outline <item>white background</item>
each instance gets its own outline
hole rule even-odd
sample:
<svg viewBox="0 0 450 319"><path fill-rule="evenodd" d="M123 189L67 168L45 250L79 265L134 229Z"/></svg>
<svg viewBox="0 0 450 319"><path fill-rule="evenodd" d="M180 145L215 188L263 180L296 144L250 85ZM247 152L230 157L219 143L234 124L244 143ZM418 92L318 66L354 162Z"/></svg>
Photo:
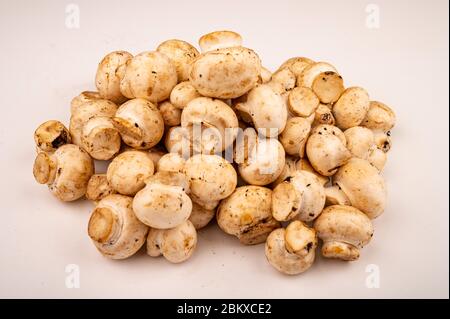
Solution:
<svg viewBox="0 0 450 319"><path fill-rule="evenodd" d="M80 29L70 29L65 26L67 1L0 1L0 85L1 93L0 166L1 215L0 228L0 297L182 297L272 297L276 298L351 297L445 297L449 297L448 160L448 108L448 1L372 1L380 8L380 29L369 29L366 24L368 1L235 1L73 1L80 7ZM200 233L197 251L187 263L171 265L162 258L152 259L143 252L125 261L113 261L103 258L92 245L86 233L86 226L92 205L88 202L62 203L55 199L44 186L35 183L32 174L34 153L33 131L40 123L49 119L59 119L68 124L70 99L81 91L95 88L93 81L98 61L109 51L123 49L135 53L154 49L162 40L180 38L195 44L200 35L218 29L232 29L242 34L246 45L256 50L267 67L273 70L291 56L306 56L318 61L328 61L335 65L343 76L347 86L359 85L367 89L373 99L383 101L395 109L399 121L393 132L393 145L384 174L390 191L386 213L375 221L376 232L372 242L363 250L359 261L348 263L318 258L312 268L301 276L290 277L279 274L265 260L263 246L244 247L212 225ZM67 264L77 264L80 268L80 289L68 289L65 285ZM366 288L366 266L376 264L380 272L380 289Z"/></svg>

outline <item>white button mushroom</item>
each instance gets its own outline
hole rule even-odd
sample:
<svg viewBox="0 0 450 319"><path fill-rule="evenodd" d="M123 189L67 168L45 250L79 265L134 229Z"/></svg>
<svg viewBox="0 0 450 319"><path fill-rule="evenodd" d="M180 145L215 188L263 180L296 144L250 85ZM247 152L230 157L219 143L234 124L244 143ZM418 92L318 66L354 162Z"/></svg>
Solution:
<svg viewBox="0 0 450 319"><path fill-rule="evenodd" d="M181 121L181 113L182 113L180 109L175 107L173 104L168 101L164 101L158 105L158 108L162 116L165 125L171 127L180 125Z"/></svg>
<svg viewBox="0 0 450 319"><path fill-rule="evenodd" d="M190 69L192 64L195 59L199 54L198 50L193 46L187 42L182 40L175 39L171 39L163 42L157 47L157 51L166 55L170 60L176 69L177 76L178 82L180 82L188 80L189 76Z"/></svg>
<svg viewBox="0 0 450 319"><path fill-rule="evenodd" d="M271 79L267 84L274 88L279 93L290 91L295 88L296 82L296 77L294 73L288 68L283 68L276 71L276 72L272 74Z"/></svg>
<svg viewBox="0 0 450 319"><path fill-rule="evenodd" d="M321 251L323 256L329 258L335 258L350 261L358 259L360 255L360 249L369 243L373 235L374 230L370 219L363 213L357 209L351 206L337 205L333 205L325 208L320 216L314 223L314 227L323 243Z"/></svg>
<svg viewBox="0 0 450 319"><path fill-rule="evenodd" d="M396 119L395 114L391 108L384 104L380 102L375 101L371 101L370 104L369 109L365 118L360 125L373 130L375 142L380 150L387 152L389 151L391 147L390 130L394 127Z"/></svg>
<svg viewBox="0 0 450 319"><path fill-rule="evenodd" d="M342 94L338 100L333 106L333 114L335 118L336 122L336 126L343 130L356 126L360 125L366 116L369 109L369 97L367 92L363 88L357 87L350 87L345 90Z"/></svg>
<svg viewBox="0 0 450 319"><path fill-rule="evenodd" d="M120 84L120 90L123 95L129 99L138 98L144 98L154 103L166 100L169 96L172 89L177 83L177 70L169 58L165 54L158 52L143 52L131 59L126 68L124 76Z"/></svg>
<svg viewBox="0 0 450 319"><path fill-rule="evenodd" d="M315 175L319 180L323 186L324 186L330 182L330 177L321 175L316 171L314 169L307 158L302 158L297 161L296 162L296 170L302 170L307 171Z"/></svg>
<svg viewBox="0 0 450 319"><path fill-rule="evenodd" d="M288 68L296 77L297 79L306 67L316 62L308 58L304 57L292 57L294 58L290 58L282 64L279 68L280 69Z"/></svg>
<svg viewBox="0 0 450 319"><path fill-rule="evenodd" d="M383 213L386 202L386 189L384 181L378 170L367 161L362 159L352 158L346 164L341 167L333 177L333 183L339 186L348 198L353 206L366 214L369 218L374 219Z"/></svg>
<svg viewBox="0 0 450 319"><path fill-rule="evenodd" d="M121 143L121 138L119 132L115 127L111 118L102 116L98 116L92 118L83 125L81 140L83 148L95 159L100 160L108 160L112 158L120 151Z"/></svg>
<svg viewBox="0 0 450 319"><path fill-rule="evenodd" d="M183 173L185 164L185 161L183 157L177 153L168 153L163 156L162 156L158 162L156 167L158 172L162 171L173 172Z"/></svg>
<svg viewBox="0 0 450 319"><path fill-rule="evenodd" d="M145 187L145 182L154 172L154 165L149 155L141 151L125 151L114 158L107 168L107 176L108 182L114 190L121 194L133 196L141 189Z"/></svg>
<svg viewBox="0 0 450 319"><path fill-rule="evenodd" d="M173 228L181 224L189 218L192 210L192 204L191 200L186 193L189 189L188 182L183 174L171 172L158 172L153 177L148 179L146 186L135 195L133 202L133 209L138 219L145 224L153 228L162 229L166 229Z"/></svg>
<svg viewBox="0 0 450 319"><path fill-rule="evenodd" d="M170 101L173 105L174 106L180 109L182 109L191 101L196 98L201 96L195 88L189 81L185 81L180 83L175 86L171 92L170 97Z"/></svg>
<svg viewBox="0 0 450 319"><path fill-rule="evenodd" d="M219 49L224 48L234 47L238 47L242 45L242 37L237 33L232 31L225 30L221 31L215 31L204 35L199 39L199 43L202 53Z"/></svg>
<svg viewBox="0 0 450 319"><path fill-rule="evenodd" d="M164 121L162 116L156 106L151 102L141 98L137 98L128 101L120 106L113 119L114 124L119 131L124 142L128 145L136 149L149 149L158 143L162 138L164 131Z"/></svg>
<svg viewBox="0 0 450 319"><path fill-rule="evenodd" d="M341 76L335 72L328 71L319 74L314 80L311 87L312 89L319 99L321 103L326 104L333 103L337 101L341 95L345 88L344 87L343 80Z"/></svg>
<svg viewBox="0 0 450 319"><path fill-rule="evenodd" d="M272 72L266 68L265 67L261 67L261 73L259 77L258 83L261 84L265 84L269 82L271 80L272 76Z"/></svg>
<svg viewBox="0 0 450 319"><path fill-rule="evenodd" d="M34 134L34 138L36 145L38 151L49 152L53 152L57 150L60 146L71 143L71 137L69 131L61 122L54 120L50 120L41 124L36 130Z"/></svg>
<svg viewBox="0 0 450 319"><path fill-rule="evenodd" d="M192 202L193 205L191 214L189 218L189 222L190 220L194 226L196 230L203 228L208 225L211 220L215 217L216 210L214 209L207 209L194 202Z"/></svg>
<svg viewBox="0 0 450 319"><path fill-rule="evenodd" d="M351 206L351 202L347 196L338 185L331 185L333 186L329 186L325 187L326 201L325 206L338 205L346 205Z"/></svg>
<svg viewBox="0 0 450 319"><path fill-rule="evenodd" d="M302 87L312 88L313 84L315 80L321 73L326 72L333 72L338 73L335 67L328 63L324 62L316 62L310 64L304 68L302 72L297 78L297 86Z"/></svg>
<svg viewBox="0 0 450 319"><path fill-rule="evenodd" d="M132 198L127 196L114 194L103 198L98 204L91 215L88 226L88 233L97 249L105 256L112 259L125 259L135 254L142 246L145 242L146 236L148 231L148 227L139 221L136 217L131 208Z"/></svg>
<svg viewBox="0 0 450 319"><path fill-rule="evenodd" d="M89 179L94 173L94 165L93 161L87 153L78 146L71 144L67 144L60 147L52 154L43 152L38 153L34 163L33 174L37 182L41 184L47 184L52 194L62 201L73 201L80 198L85 195Z"/></svg>
<svg viewBox="0 0 450 319"><path fill-rule="evenodd" d="M332 111L328 105L322 104L318 104L320 105L316 108L315 113L310 116L311 117L313 121L312 126L314 127L316 126L325 124L330 125L335 125L335 119L333 115Z"/></svg>
<svg viewBox="0 0 450 319"><path fill-rule="evenodd" d="M295 116L308 117L315 112L320 102L318 98L314 92L310 88L302 87L296 87L289 93L288 98L288 103L289 111Z"/></svg>
<svg viewBox="0 0 450 319"><path fill-rule="evenodd" d="M155 229L150 229L147 240L147 254L152 257L157 257L161 255L171 263L180 263L190 258L196 248L197 240L197 233L193 225L190 221L186 221L174 228L165 230Z"/></svg>
<svg viewBox="0 0 450 319"><path fill-rule="evenodd" d="M193 130L189 130L180 126L170 127L166 132L164 140L164 144L169 153L177 153L185 158L189 158L193 153L192 136Z"/></svg>
<svg viewBox="0 0 450 319"><path fill-rule="evenodd" d="M241 243L248 245L258 244L264 242L271 231L281 225L273 218L271 211L272 193L270 189L264 187L251 185L239 187L227 198L222 201L219 206L217 212L217 221L220 228L226 233L237 237Z"/></svg>
<svg viewBox="0 0 450 319"><path fill-rule="evenodd" d="M78 96L74 97L71 101L71 114L75 113L77 108L81 105L89 101L93 101L95 100L102 99L102 98L99 93L100 92L88 91L82 91Z"/></svg>
<svg viewBox="0 0 450 319"><path fill-rule="evenodd" d="M279 139L285 150L287 154L292 155L303 157L305 152L305 147L311 128L311 124L305 118L299 117L293 117L288 120L285 128L279 137Z"/></svg>
<svg viewBox="0 0 450 319"><path fill-rule="evenodd" d="M124 76L127 65L133 57L132 54L125 51L115 51L106 55L99 63L95 79L95 83L100 96L105 99L110 100L117 104L121 104L128 99L124 96L123 96L120 90L120 83Z"/></svg>
<svg viewBox="0 0 450 319"><path fill-rule="evenodd" d="M108 183L106 174L93 174L89 180L87 187L86 194L85 194L87 199L91 200L96 202L111 194L115 194L116 192Z"/></svg>
<svg viewBox="0 0 450 319"><path fill-rule="evenodd" d="M268 236L265 247L265 254L268 261L273 267L284 274L293 275L303 273L311 267L315 258L315 251L317 244L317 238L315 230L306 226L306 225L299 221L291 222L286 229L280 228L276 229Z"/></svg>

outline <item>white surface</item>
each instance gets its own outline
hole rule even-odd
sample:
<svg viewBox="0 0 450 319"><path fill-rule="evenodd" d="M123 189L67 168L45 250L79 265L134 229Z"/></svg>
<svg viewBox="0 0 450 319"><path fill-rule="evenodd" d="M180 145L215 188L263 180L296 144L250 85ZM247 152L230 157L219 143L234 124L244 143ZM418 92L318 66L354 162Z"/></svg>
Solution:
<svg viewBox="0 0 450 319"><path fill-rule="evenodd" d="M285 297L290 298L333 297L449 297L448 159L448 1L375 1L380 9L380 29L370 29L365 26L367 1L209 1L73 1L80 6L80 29L65 28L65 1L1 1L0 6L2 121L0 127L1 219L0 226L0 297ZM300 55L333 63L344 77L347 86L360 85L368 90L372 98L390 104L397 113L398 123L393 132L393 145L384 174L389 188L389 199L385 214L375 221L376 232L372 242L363 251L359 262L347 263L317 258L315 265L302 276L290 277L277 273L265 260L263 245L243 248L235 239L221 233L215 225L200 233L198 249L191 260L181 265L171 265L163 259L152 259L143 253L121 262L107 260L98 254L85 232L91 206L89 202L59 203L44 187L34 182L31 169L34 158L33 130L46 119L60 119L68 124L70 99L81 91L95 88L93 81L97 64L108 51L123 49L134 53L153 49L164 39L179 38L195 43L201 34L218 29L231 29L242 33L246 45L257 50L267 67L274 69L289 57ZM80 289L68 289L65 285L67 263L80 266ZM375 263L380 269L380 289L366 288L366 266Z"/></svg>

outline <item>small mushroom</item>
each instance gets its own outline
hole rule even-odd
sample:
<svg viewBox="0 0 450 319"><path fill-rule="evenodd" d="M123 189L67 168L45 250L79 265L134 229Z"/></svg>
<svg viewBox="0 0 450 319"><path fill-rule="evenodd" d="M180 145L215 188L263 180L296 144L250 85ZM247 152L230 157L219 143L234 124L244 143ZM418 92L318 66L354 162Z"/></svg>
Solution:
<svg viewBox="0 0 450 319"><path fill-rule="evenodd" d="M333 106L333 114L336 120L336 124L340 129L345 130L351 127L357 126L361 124L365 118L369 109L369 97L367 92L363 88L357 87L350 87L345 90L337 101Z"/></svg>
<svg viewBox="0 0 450 319"><path fill-rule="evenodd" d="M118 130L124 142L128 145L136 149L149 149L158 143L162 138L164 131L164 121L162 115L154 104L142 98L136 98L128 101L120 106L113 119L114 125Z"/></svg>
<svg viewBox="0 0 450 319"><path fill-rule="evenodd" d="M189 218L189 222L190 220L194 226L196 230L203 228L208 225L211 220L215 217L216 210L214 209L207 209L194 202L193 203L192 210L191 214Z"/></svg>
<svg viewBox="0 0 450 319"><path fill-rule="evenodd" d="M295 87L289 94L288 99L288 103L289 111L295 116L308 117L314 113L319 105L320 101L314 92L310 88L302 87Z"/></svg>
<svg viewBox="0 0 450 319"><path fill-rule="evenodd" d="M184 158L177 153L168 153L163 156L162 156L158 162L156 167L158 172L162 171L173 172L183 173L185 164L185 162Z"/></svg>
<svg viewBox="0 0 450 319"><path fill-rule="evenodd" d="M53 152L57 150L60 146L71 143L71 137L69 131L61 122L54 120L50 120L41 124L36 130L34 134L34 138L36 145L38 151L47 152Z"/></svg>
<svg viewBox="0 0 450 319"><path fill-rule="evenodd" d="M344 131L346 138L347 144L347 148L353 156L359 158L368 160L374 166L380 171L382 170L385 164L387 158L386 153L381 150L377 148L373 132L369 129L361 126L355 126Z"/></svg>
<svg viewBox="0 0 450 319"><path fill-rule="evenodd" d="M170 127L175 126L177 126L181 124L181 113L182 113L180 109L175 107L173 104L168 101L164 101L158 105L159 110L161 114L165 125Z"/></svg>
<svg viewBox="0 0 450 319"><path fill-rule="evenodd" d="M272 191L267 188L259 186L253 186L249 185L236 188L236 190L228 197L222 201L217 210L217 221L220 228L226 233L237 237L241 243L248 245L258 244L264 242L271 231L281 225L272 217L271 206Z"/></svg>
<svg viewBox="0 0 450 319"><path fill-rule="evenodd" d="M77 108L81 105L87 102L97 100L102 98L99 93L100 92L88 91L83 91L77 96L72 99L71 104L71 114L75 113Z"/></svg>
<svg viewBox="0 0 450 319"><path fill-rule="evenodd" d="M171 263L179 263L185 261L190 258L196 248L197 240L197 232L193 225L190 221L186 221L171 229L164 230L151 228L148 235L146 247L147 249L147 254L152 257L157 257L161 255Z"/></svg>
<svg viewBox="0 0 450 319"><path fill-rule="evenodd" d="M127 196L114 194L101 199L92 213L88 225L88 233L94 244L101 254L112 259L125 259L135 254L144 245L148 231L148 227L139 221L131 208L132 198Z"/></svg>
<svg viewBox="0 0 450 319"><path fill-rule="evenodd" d="M133 209L138 219L145 224L153 228L162 229L168 229L176 227L186 221L190 216L192 209L192 204L191 200L187 194L188 188L187 180L183 174L171 172L157 172L153 177L148 179L145 187L136 194L133 201Z"/></svg>
<svg viewBox="0 0 450 319"><path fill-rule="evenodd" d="M176 68L168 57L163 53L152 51L154 52L144 52L137 55L131 59L127 66L122 80L120 83L120 90L123 95L129 99L140 98L144 98L154 103L166 100L170 96L170 92L177 83L177 72Z"/></svg>
<svg viewBox="0 0 450 319"><path fill-rule="evenodd" d="M315 80L321 73L328 72L333 72L338 73L334 66L328 63L324 62L316 62L310 64L303 69L302 73L298 75L297 80L297 86L302 87L312 88L313 84Z"/></svg>
<svg viewBox="0 0 450 319"><path fill-rule="evenodd" d="M331 110L330 107L324 104L319 104L315 111L316 112L311 115L313 121L312 126L313 127L325 124L330 125L335 125L335 119Z"/></svg>
<svg viewBox="0 0 450 319"><path fill-rule="evenodd" d="M99 63L95 79L95 83L100 96L117 104L121 104L128 99L124 96L123 96L120 90L120 83L124 76L127 65L133 57L132 54L125 51L115 51L106 55Z"/></svg>
<svg viewBox="0 0 450 319"><path fill-rule="evenodd" d="M95 202L97 202L109 195L117 193L108 183L106 174L93 174L89 180L87 186L86 194L86 198Z"/></svg>
<svg viewBox="0 0 450 319"><path fill-rule="evenodd" d="M198 50L193 46L187 42L182 40L175 39L171 39L163 42L157 47L157 51L166 55L170 60L176 69L177 76L178 82L180 82L188 80L189 76L190 69L192 64L195 59L199 54Z"/></svg>
<svg viewBox="0 0 450 319"><path fill-rule="evenodd" d="M311 128L311 124L305 118L299 117L293 117L288 120L285 128L279 137L279 140L283 146L286 153L290 155L294 155L298 156L303 157L305 152L305 147Z"/></svg>
<svg viewBox="0 0 450 319"><path fill-rule="evenodd" d="M396 122L396 118L395 114L392 109L385 104L377 101L371 101L369 105L369 109L364 119L361 124L363 126L368 128L372 130L381 130L379 131L387 132L393 128Z"/></svg>
<svg viewBox="0 0 450 319"><path fill-rule="evenodd" d="M316 62L308 58L304 57L293 57L284 62L279 68L280 69L288 68L291 72L293 72L297 79L302 72L303 72L306 67Z"/></svg>
<svg viewBox="0 0 450 319"><path fill-rule="evenodd" d="M170 97L170 101L174 107L181 109L182 109L191 101L196 98L201 96L195 88L189 81L184 81L186 82L181 82L176 85L171 92Z"/></svg>
<svg viewBox="0 0 450 319"><path fill-rule="evenodd" d="M222 31L215 31L204 35L199 39L199 43L202 53L219 49L223 48L236 47L240 47L242 44L242 37L238 33L231 31L226 30Z"/></svg>
<svg viewBox="0 0 450 319"><path fill-rule="evenodd" d="M94 165L93 161L87 153L78 146L71 144L65 144L60 147L53 153L40 152L36 157L33 168L33 174L37 182L41 184L47 184L50 191L59 199L63 201L73 201L78 199L85 195L89 179L94 173Z"/></svg>
<svg viewBox="0 0 450 319"><path fill-rule="evenodd" d="M341 167L333 177L333 183L339 186L351 202L352 206L364 212L370 219L374 219L383 213L386 202L386 189L384 180L377 169L366 160L355 158L351 158L346 164Z"/></svg>
<svg viewBox="0 0 450 319"><path fill-rule="evenodd" d="M265 246L265 254L268 261L273 267L284 274L293 275L303 273L311 267L315 259L315 250L317 246L317 238L315 230L306 226L306 225L299 221L291 222L286 229L280 228L274 230L268 237Z"/></svg>
<svg viewBox="0 0 450 319"><path fill-rule="evenodd" d="M115 157L109 165L107 171L107 179L112 188L120 194L132 196L134 195L145 186L145 182L154 172L154 165L152 159L144 152L131 150L133 151L126 151Z"/></svg>
<svg viewBox="0 0 450 319"><path fill-rule="evenodd" d="M320 73L314 80L311 87L314 92L319 99L321 103L326 104L334 103L338 100L345 88L344 89L343 79L338 73L330 71L325 71L327 72Z"/></svg>
<svg viewBox="0 0 450 319"><path fill-rule="evenodd" d="M296 77L294 73L288 68L283 68L276 71L276 72L272 74L271 79L267 84L271 86L276 85L274 86L280 85L282 89L279 93L284 92L290 91L295 88L296 82Z"/></svg>
<svg viewBox="0 0 450 319"><path fill-rule="evenodd" d="M315 221L314 226L319 238L323 241L322 250L322 255L327 258L335 258L347 261L352 261L358 259L360 255L360 249L367 245L370 241L373 235L374 230L370 219L363 213L357 209L351 206L339 205L333 205L325 208L319 218Z"/></svg>
<svg viewBox="0 0 450 319"><path fill-rule="evenodd" d="M120 151L121 145L121 138L119 133L113 124L111 117L98 116L90 119L83 126L81 139L83 147L94 159L101 160L108 160L112 158Z"/></svg>

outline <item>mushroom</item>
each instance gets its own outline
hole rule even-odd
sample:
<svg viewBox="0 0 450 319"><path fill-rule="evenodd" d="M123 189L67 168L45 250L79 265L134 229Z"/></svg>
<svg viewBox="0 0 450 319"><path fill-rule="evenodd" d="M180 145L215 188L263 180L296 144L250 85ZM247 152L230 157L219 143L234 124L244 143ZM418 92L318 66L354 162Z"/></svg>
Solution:
<svg viewBox="0 0 450 319"><path fill-rule="evenodd" d="M330 177L321 175L316 171L314 169L307 158L301 158L297 161L296 162L296 170L302 170L307 171L313 174L319 179L320 183L324 186L330 182Z"/></svg>
<svg viewBox="0 0 450 319"><path fill-rule="evenodd" d="M389 151L391 147L390 130L394 127L396 119L395 114L391 108L384 104L380 102L374 101L370 101L369 109L364 119L360 125L366 127L373 131L374 135L375 142L380 150L387 152Z"/></svg>
<svg viewBox="0 0 450 319"><path fill-rule="evenodd" d="M162 138L164 131L164 121L162 116L156 106L151 102L141 98L137 98L128 101L120 106L113 119L114 124L118 130L124 142L128 145L136 149L149 149L158 143Z"/></svg>
<svg viewBox="0 0 450 319"><path fill-rule="evenodd" d="M282 89L279 93L284 92L290 91L295 88L296 82L296 77L294 73L288 68L282 68L273 73L269 82L268 81L268 85L277 87L276 86L280 85Z"/></svg>
<svg viewBox="0 0 450 319"><path fill-rule="evenodd" d="M117 105L110 101L102 99L95 99L97 100L88 101L78 106L71 115L69 129L70 135L71 133L73 143L83 148L82 135L83 127L91 118L103 116L112 118L115 114L117 110Z"/></svg>
<svg viewBox="0 0 450 319"><path fill-rule="evenodd" d="M191 142L196 153L212 154L221 152L233 143L237 135L238 121L237 117L233 110L225 103L220 100L203 97L192 99L183 110L181 117L181 126L193 131Z"/></svg>
<svg viewBox="0 0 450 319"><path fill-rule="evenodd" d="M144 188L146 179L153 175L154 171L154 165L152 159L144 152L131 150L133 151L126 151L115 157L109 165L106 173L108 182L114 190L121 194L126 195L133 196L140 190Z"/></svg>
<svg viewBox="0 0 450 319"><path fill-rule="evenodd" d="M131 208L132 198L127 196L113 194L101 199L92 213L88 225L88 232L89 236L100 253L106 257L113 259L125 259L135 254L144 244L148 231L148 227L139 221Z"/></svg>
<svg viewBox="0 0 450 319"><path fill-rule="evenodd" d="M95 174L91 176L88 182L85 196L88 199L96 202L111 194L115 194L116 192L108 183L106 174Z"/></svg>
<svg viewBox="0 0 450 319"><path fill-rule="evenodd" d="M360 125L365 118L369 109L369 97L367 92L363 88L357 87L350 87L345 90L337 101L333 106L332 110L336 121L336 126L343 130L356 126Z"/></svg>
<svg viewBox="0 0 450 319"><path fill-rule="evenodd" d="M170 127L172 126L176 126L180 125L181 121L181 113L182 113L180 109L175 107L173 104L168 101L164 101L158 105L159 110L163 119L165 125Z"/></svg>
<svg viewBox="0 0 450 319"><path fill-rule="evenodd" d="M260 85L250 91L248 94L246 102L238 103L234 107L239 111L248 114L257 130L262 134L268 137L276 137L284 130L287 119L287 108L281 96L277 93L268 85L264 84L265 85Z"/></svg>
<svg viewBox="0 0 450 319"><path fill-rule="evenodd" d="M379 149L375 143L374 133L370 129L363 127L359 126L355 126L344 131L347 143L347 148L353 156L359 158L368 160L374 166L380 171L382 170L385 164L387 158L386 153Z"/></svg>
<svg viewBox="0 0 450 319"><path fill-rule="evenodd" d="M185 162L184 158L177 153L168 153L164 155L163 155L158 162L156 167L158 172L162 171L173 172L183 173L185 164Z"/></svg>
<svg viewBox="0 0 450 319"><path fill-rule="evenodd" d="M294 116L307 117L314 113L319 105L320 101L314 92L310 88L302 87L296 87L289 93L288 98L288 104L289 110Z"/></svg>
<svg viewBox="0 0 450 319"><path fill-rule="evenodd" d="M71 137L69 131L61 122L54 120L50 120L43 123L38 127L34 133L34 138L38 153L39 151L46 152L53 152L57 150L60 146L71 143Z"/></svg>
<svg viewBox="0 0 450 319"><path fill-rule="evenodd" d="M294 173L297 169L298 158L291 156L287 155L285 158L285 163L284 167L282 171L275 181L271 184L271 188L273 189L274 188L279 184L283 182Z"/></svg>
<svg viewBox="0 0 450 319"><path fill-rule="evenodd" d="M164 140L164 144L169 153L177 153L182 156L186 159L193 155L193 146L191 141L192 137L193 130L188 130L187 128L179 126L171 127L166 132Z"/></svg>
<svg viewBox="0 0 450 319"><path fill-rule="evenodd" d="M152 257L157 257L161 255L171 263L180 263L190 258L196 247L197 241L197 234L196 230L191 222L188 220L173 228L164 230L151 228L148 235L146 247L147 249L147 254Z"/></svg>
<svg viewBox="0 0 450 319"><path fill-rule="evenodd" d="M121 143L121 138L110 117L100 116L92 118L85 123L82 130L81 142L83 147L94 159L101 160L108 160L112 158L120 151Z"/></svg>
<svg viewBox="0 0 450 319"><path fill-rule="evenodd" d="M189 220L194 226L196 230L203 228L208 225L210 221L214 218L216 211L215 209L207 209L194 202L192 204L192 209L191 214L189 218Z"/></svg>
<svg viewBox="0 0 450 319"><path fill-rule="evenodd" d="M181 109L182 109L191 101L196 98L201 96L195 88L189 81L185 81L185 82L178 83L173 89L171 92L170 97L170 101L174 107Z"/></svg>
<svg viewBox="0 0 450 319"><path fill-rule="evenodd" d="M96 86L100 96L117 104L121 104L128 99L124 96L123 96L120 90L120 83L124 76L127 65L133 57L132 54L125 51L115 51L106 55L101 61L98 66L95 81Z"/></svg>
<svg viewBox="0 0 450 319"><path fill-rule="evenodd" d="M143 52L131 59L127 66L122 80L120 83L120 90L123 95L129 99L138 98L144 98L154 103L166 100L169 96L172 89L177 83L177 72L176 68L165 54L158 52Z"/></svg>
<svg viewBox="0 0 450 319"><path fill-rule="evenodd" d="M316 109L314 114L311 115L313 121L312 125L313 127L324 124L331 125L335 125L335 119L331 110L330 107L324 104L319 104L319 105Z"/></svg>
<svg viewBox="0 0 450 319"><path fill-rule="evenodd" d="M329 186L325 187L325 191L326 199L325 206L338 205L346 205L350 206L352 204L347 196L338 185L331 185L333 186Z"/></svg>
<svg viewBox="0 0 450 319"><path fill-rule="evenodd" d="M266 68L265 67L261 67L261 73L259 77L258 83L260 84L264 84L268 83L271 79L272 75L272 72Z"/></svg>
<svg viewBox="0 0 450 319"><path fill-rule="evenodd" d="M330 71L326 71L321 73L314 79L311 87L314 92L319 99L321 103L326 104L334 103L338 100L345 88L344 89L343 79L338 73Z"/></svg>
<svg viewBox="0 0 450 319"><path fill-rule="evenodd" d="M325 190L322 184L316 176L310 172L297 170L283 182L277 185L273 190L272 203L272 213L275 219L279 221L288 221L294 219L298 219L302 221L307 222L314 220L321 212L324 207L326 198L325 194Z"/></svg>
<svg viewBox="0 0 450 319"><path fill-rule="evenodd" d="M305 118L299 117L293 117L288 120L285 128L279 137L279 140L283 146L286 153L290 155L294 155L302 157L304 156L306 142L308 138L311 128L311 124Z"/></svg>
<svg viewBox="0 0 450 319"><path fill-rule="evenodd" d="M309 161L317 172L324 176L332 176L337 172L338 168L347 162L351 157L351 153L347 150L345 138L344 134L336 127L329 125L320 125L311 131L311 134L306 144L306 151Z"/></svg>
<svg viewBox="0 0 450 319"><path fill-rule="evenodd" d="M170 60L175 67L177 75L178 82L180 82L188 80L189 76L190 69L192 64L195 59L199 54L198 50L193 46L187 42L182 40L175 39L171 39L163 42L157 47L156 51L165 54Z"/></svg>
<svg viewBox="0 0 450 319"><path fill-rule="evenodd" d="M294 57L285 61L279 68L280 69L288 68L298 79L299 76L303 71L306 67L316 62L308 58L304 57Z"/></svg>
<svg viewBox="0 0 450 319"><path fill-rule="evenodd" d="M148 179L145 187L136 194L133 201L133 209L138 219L145 224L153 228L162 229L168 229L176 227L186 221L190 216L192 209L192 202L188 195L185 193L189 191L189 185L184 175L180 173L168 172L157 172L154 176Z"/></svg>
<svg viewBox="0 0 450 319"><path fill-rule="evenodd" d="M333 205L325 208L319 218L315 221L314 226L319 238L323 241L322 250L322 255L327 258L335 258L347 261L352 261L358 259L360 255L360 249L369 243L373 235L374 230L370 219L363 213L357 209L351 206L341 205Z"/></svg>
<svg viewBox="0 0 450 319"><path fill-rule="evenodd" d="M248 185L237 188L232 194L221 202L217 210L217 221L220 228L226 233L237 237L242 244L250 245L262 243L265 241L269 233L280 225L273 217L271 211L272 191L266 187Z"/></svg>
<svg viewBox="0 0 450 319"><path fill-rule="evenodd" d="M211 202L215 203L229 196L234 190L237 184L237 175L232 165L220 156L214 155L196 154L187 160L184 168L184 172L187 177L191 187L191 199L204 207L202 204Z"/></svg>
<svg viewBox="0 0 450 319"><path fill-rule="evenodd" d="M96 100L101 99L102 99L99 93L98 92L90 91L82 91L78 96L74 97L71 101L71 114L75 113L77 108L81 105L87 102Z"/></svg>
<svg viewBox="0 0 450 319"><path fill-rule="evenodd" d="M306 226L305 224L299 221L291 222L286 229L280 228L276 229L269 234L265 246L265 254L268 261L273 267L284 274L293 275L299 274L309 269L313 264L315 257L315 251L317 244L317 238L315 230Z"/></svg>
<svg viewBox="0 0 450 319"><path fill-rule="evenodd" d="M88 182L94 171L94 162L86 152L76 145L70 144L61 145L54 153L39 152L35 160L33 168L33 174L37 182L41 184L47 184L50 191L59 199L63 201L73 201L80 198L85 195Z"/></svg>
<svg viewBox="0 0 450 319"><path fill-rule="evenodd" d="M242 47L229 47L207 52L202 54L194 61L190 74L190 82L202 96L225 99L236 98L246 93L256 85L261 71L261 63L257 54L252 50Z"/></svg>
<svg viewBox="0 0 450 319"><path fill-rule="evenodd" d="M226 30L222 31L215 31L204 35L199 39L199 43L202 53L219 49L224 48L234 47L238 47L242 45L242 37L238 33L231 31Z"/></svg>
<svg viewBox="0 0 450 319"><path fill-rule="evenodd" d="M333 183L339 186L351 202L352 206L360 210L367 215L370 219L374 219L383 213L386 202L386 189L384 181L378 170L366 160L355 158L351 158L346 164L341 167L333 177Z"/></svg>
<svg viewBox="0 0 450 319"><path fill-rule="evenodd" d="M337 71L334 66L328 63L324 62L316 62L308 65L304 68L302 72L298 75L297 80L297 86L302 87L312 88L313 84L315 80L321 73L326 72L333 72L337 73Z"/></svg>

